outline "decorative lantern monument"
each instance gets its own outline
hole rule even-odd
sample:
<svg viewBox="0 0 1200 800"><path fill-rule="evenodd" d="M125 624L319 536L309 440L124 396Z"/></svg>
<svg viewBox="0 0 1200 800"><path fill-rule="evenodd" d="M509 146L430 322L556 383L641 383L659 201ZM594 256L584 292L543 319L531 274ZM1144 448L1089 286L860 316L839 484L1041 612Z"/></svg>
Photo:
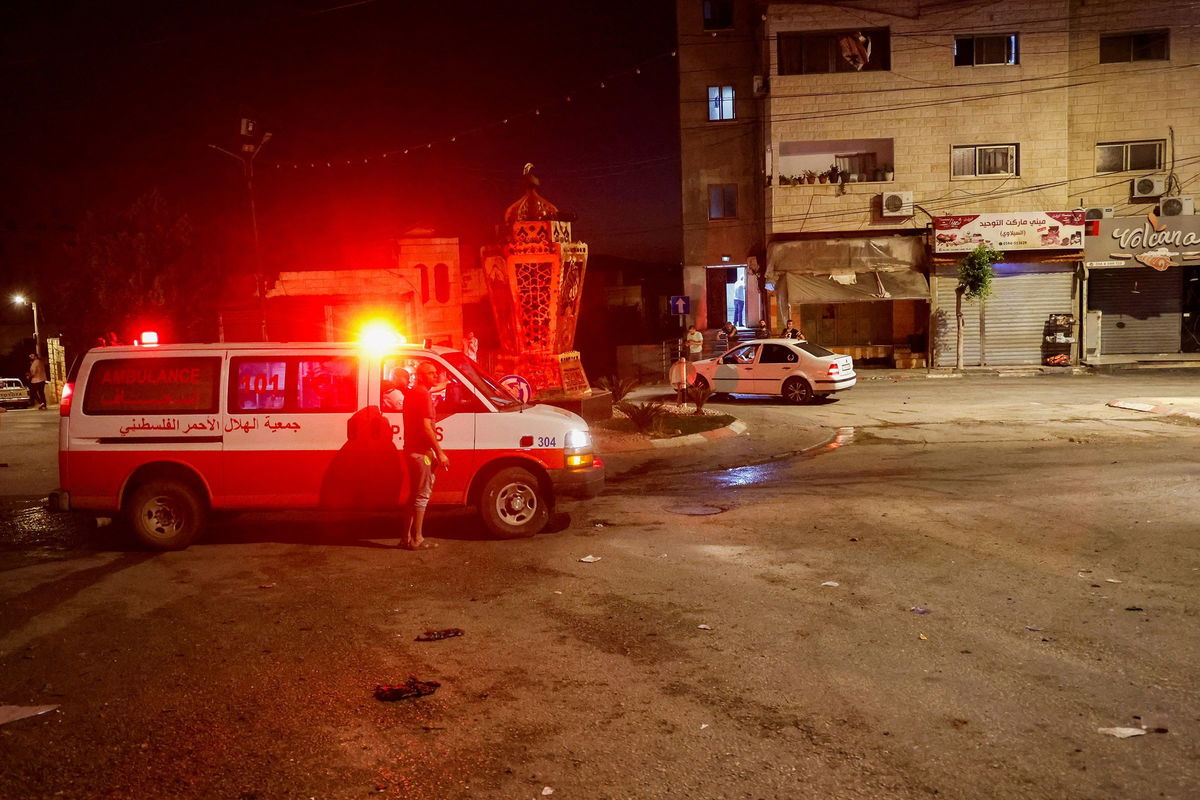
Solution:
<svg viewBox="0 0 1200 800"><path fill-rule="evenodd" d="M485 248L481 252L485 278L500 341L496 364L499 373L525 377L539 400L581 399L592 394L577 353L572 349L578 320L588 249L586 243L572 240L571 214L564 213L537 192L538 180L532 173L533 164L524 165L525 194L505 211L501 243Z"/></svg>

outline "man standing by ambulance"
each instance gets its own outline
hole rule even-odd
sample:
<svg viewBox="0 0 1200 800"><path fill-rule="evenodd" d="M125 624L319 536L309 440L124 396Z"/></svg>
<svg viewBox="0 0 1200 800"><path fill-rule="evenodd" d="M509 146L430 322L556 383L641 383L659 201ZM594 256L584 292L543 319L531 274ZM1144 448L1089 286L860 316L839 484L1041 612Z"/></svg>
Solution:
<svg viewBox="0 0 1200 800"><path fill-rule="evenodd" d="M434 544L425 542L423 535L423 520L432 492L435 468L449 468L449 460L440 445L434 425L435 415L431 389L437 385L438 369L433 363L422 361L417 366L414 386L404 392L403 415L403 448L410 474L411 495L402 518L401 546L411 550L432 548Z"/></svg>

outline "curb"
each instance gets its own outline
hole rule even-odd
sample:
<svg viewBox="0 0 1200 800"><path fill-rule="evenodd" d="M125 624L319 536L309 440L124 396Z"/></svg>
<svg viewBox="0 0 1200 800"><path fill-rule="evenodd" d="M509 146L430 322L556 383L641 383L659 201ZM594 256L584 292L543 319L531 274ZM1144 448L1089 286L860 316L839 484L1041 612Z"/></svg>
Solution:
<svg viewBox="0 0 1200 800"><path fill-rule="evenodd" d="M747 426L742 420L735 420L727 426L709 431L664 439L651 439L637 447L624 447L597 451L600 456L622 454L657 449L674 448L699 444L742 434L747 430Z"/></svg>
<svg viewBox="0 0 1200 800"><path fill-rule="evenodd" d="M1111 407L1169 416L1180 416L1195 420L1200 422L1200 412L1184 411L1171 406L1149 404L1126 400L1114 400L1106 404Z"/></svg>

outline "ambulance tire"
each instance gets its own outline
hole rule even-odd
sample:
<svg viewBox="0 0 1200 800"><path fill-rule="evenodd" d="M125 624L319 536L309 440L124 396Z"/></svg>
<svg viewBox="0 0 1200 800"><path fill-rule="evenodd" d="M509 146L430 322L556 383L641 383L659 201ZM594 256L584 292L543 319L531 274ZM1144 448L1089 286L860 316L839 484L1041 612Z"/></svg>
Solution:
<svg viewBox="0 0 1200 800"><path fill-rule="evenodd" d="M521 467L506 467L493 474L484 485L479 500L479 511L483 522L488 531L497 538L519 538L533 536L542 531L549 521L550 513L548 499L536 476L528 470Z"/></svg>
<svg viewBox="0 0 1200 800"><path fill-rule="evenodd" d="M205 522L206 508L194 489L185 482L171 479L154 479L141 484L130 495L124 509L125 521L138 542L149 549L160 550L177 550L186 548L197 538Z"/></svg>

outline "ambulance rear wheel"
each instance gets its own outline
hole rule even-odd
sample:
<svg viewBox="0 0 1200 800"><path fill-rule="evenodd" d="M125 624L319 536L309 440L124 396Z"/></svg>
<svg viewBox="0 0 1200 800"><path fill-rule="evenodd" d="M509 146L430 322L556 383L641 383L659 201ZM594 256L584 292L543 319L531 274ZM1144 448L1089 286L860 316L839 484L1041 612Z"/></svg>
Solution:
<svg viewBox="0 0 1200 800"><path fill-rule="evenodd" d="M479 510L485 526L491 534L499 538L515 538L532 536L542 531L549 520L550 511L547 497L535 475L522 467L508 467L501 470L487 480L480 495Z"/></svg>
<svg viewBox="0 0 1200 800"><path fill-rule="evenodd" d="M146 547L158 550L174 550L187 548L197 537L205 521L205 506L192 487L181 481L169 479L147 481L135 489L130 496L124 510L125 520L137 540Z"/></svg>

